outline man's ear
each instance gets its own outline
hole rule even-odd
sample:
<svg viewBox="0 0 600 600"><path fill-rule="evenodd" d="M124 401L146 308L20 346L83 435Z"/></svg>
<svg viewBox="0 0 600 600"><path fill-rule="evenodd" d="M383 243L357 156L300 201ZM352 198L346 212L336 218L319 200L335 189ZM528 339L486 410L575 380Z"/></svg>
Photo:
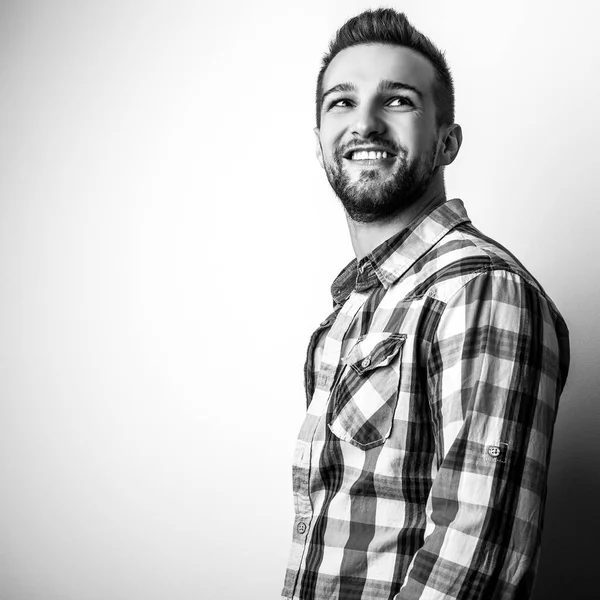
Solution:
<svg viewBox="0 0 600 600"><path fill-rule="evenodd" d="M315 127L313 131L314 131L316 139L316 145L315 149L316 153L316 156L322 168L324 168L324 162L321 144L320 139L320 131L318 127Z"/></svg>
<svg viewBox="0 0 600 600"><path fill-rule="evenodd" d="M451 124L446 130L438 154L438 164L441 166L445 166L451 164L455 159L459 151L462 144L462 130L460 125L456 124Z"/></svg>

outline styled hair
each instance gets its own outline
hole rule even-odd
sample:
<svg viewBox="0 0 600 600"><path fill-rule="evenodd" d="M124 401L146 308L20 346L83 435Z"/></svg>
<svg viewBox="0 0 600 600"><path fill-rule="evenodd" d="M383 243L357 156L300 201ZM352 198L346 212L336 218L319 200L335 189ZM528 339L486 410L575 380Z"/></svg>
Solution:
<svg viewBox="0 0 600 600"><path fill-rule="evenodd" d="M317 79L316 102L316 117L317 127L320 127L323 91L323 80L327 68L337 54L347 48L364 44L385 44L406 47L422 55L433 65L436 75L433 92L436 109L436 120L438 125L448 125L454 123L455 113L454 87L451 74L443 53L423 34L410 23L404 13L399 13L393 9L367 10L349 20L338 30L322 60L322 65Z"/></svg>

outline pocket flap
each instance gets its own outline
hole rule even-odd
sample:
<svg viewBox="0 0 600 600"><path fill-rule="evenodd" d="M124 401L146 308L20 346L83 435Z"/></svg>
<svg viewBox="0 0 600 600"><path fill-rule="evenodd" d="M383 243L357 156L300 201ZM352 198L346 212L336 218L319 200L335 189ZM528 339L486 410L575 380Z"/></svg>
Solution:
<svg viewBox="0 0 600 600"><path fill-rule="evenodd" d="M343 362L349 365L357 374L362 375L376 368L387 365L391 362L403 345L406 339L406 334L392 333L378 334L379 339L373 345L373 339L377 334L370 333L363 341L359 340L348 355Z"/></svg>

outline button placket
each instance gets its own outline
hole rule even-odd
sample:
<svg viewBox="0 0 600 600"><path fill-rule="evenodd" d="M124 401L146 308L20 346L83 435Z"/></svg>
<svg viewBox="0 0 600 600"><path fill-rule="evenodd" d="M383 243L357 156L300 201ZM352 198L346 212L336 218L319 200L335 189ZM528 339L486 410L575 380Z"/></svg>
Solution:
<svg viewBox="0 0 600 600"><path fill-rule="evenodd" d="M296 538L297 542L297 564L300 565L307 550L309 525L313 516L310 495L311 480L314 467L311 463L311 450L317 426L326 413L327 403L333 382L335 372L340 361L343 341L356 315L367 299L368 295L360 292L353 292L341 309L328 317L321 324L321 328L331 327L324 339L320 362L320 371L316 378L323 378L314 390L307 414L306 429L301 432L301 436L306 445L305 452L299 453L295 460L296 466L301 467L298 472L302 474L302 481L298 481L295 487L296 515L295 534L300 537Z"/></svg>

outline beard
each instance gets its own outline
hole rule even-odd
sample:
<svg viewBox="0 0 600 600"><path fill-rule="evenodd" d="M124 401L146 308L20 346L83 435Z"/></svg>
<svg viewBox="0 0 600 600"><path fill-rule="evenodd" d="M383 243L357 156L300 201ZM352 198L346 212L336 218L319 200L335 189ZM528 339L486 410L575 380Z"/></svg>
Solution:
<svg viewBox="0 0 600 600"><path fill-rule="evenodd" d="M388 218L416 203L427 189L437 170L435 166L436 145L435 141L430 152L425 158L416 158L409 162L407 149L401 146L391 148L396 155L394 171L388 174L387 170L370 168L363 170L353 182L343 164L343 155L348 151L348 147L340 148L334 153L332 161L325 164L325 171L329 182L351 219L356 222L369 223ZM390 148L390 143L386 141L383 145ZM368 140L376 144L378 140Z"/></svg>

